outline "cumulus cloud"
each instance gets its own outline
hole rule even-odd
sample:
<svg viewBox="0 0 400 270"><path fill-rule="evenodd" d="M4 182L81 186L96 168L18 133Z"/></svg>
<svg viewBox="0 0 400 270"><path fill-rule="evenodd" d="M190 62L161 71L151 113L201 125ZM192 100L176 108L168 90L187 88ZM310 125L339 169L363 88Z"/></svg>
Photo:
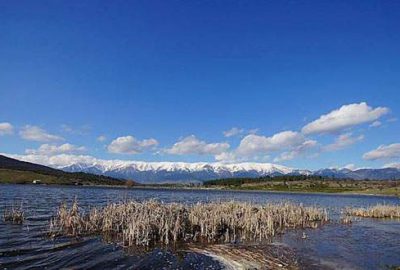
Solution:
<svg viewBox="0 0 400 270"><path fill-rule="evenodd" d="M259 129L257 128L252 129L248 130L248 134L254 134L258 133Z"/></svg>
<svg viewBox="0 0 400 270"><path fill-rule="evenodd" d="M389 163L384 165L383 168L393 168L400 169L400 164L399 162L395 162L393 163Z"/></svg>
<svg viewBox="0 0 400 270"><path fill-rule="evenodd" d="M368 160L388 159L399 158L400 156L400 143L393 143L395 144L385 145L380 145L378 148L366 153L363 155L363 159Z"/></svg>
<svg viewBox="0 0 400 270"><path fill-rule="evenodd" d="M159 144L158 141L152 138L149 139L139 140L132 136L122 136L124 137L119 137L114 140L109 144L107 148L110 153L129 154L137 154L141 153L145 150L147 149L156 147Z"/></svg>
<svg viewBox="0 0 400 270"><path fill-rule="evenodd" d="M348 164L342 167L342 169L346 169L351 170L353 171L357 169L356 165L352 163Z"/></svg>
<svg viewBox="0 0 400 270"><path fill-rule="evenodd" d="M75 135L84 135L88 134L91 128L89 125L83 125L79 127L73 127L69 125L65 124L62 124L61 127L62 130L67 133Z"/></svg>
<svg viewBox="0 0 400 270"><path fill-rule="evenodd" d="M292 159L306 152L317 145L317 142L313 140L307 140L302 133L292 131L284 131L269 137L254 134L250 134L244 137L237 148L232 151L225 151L215 156L216 160L226 162L233 162L251 160L262 160L269 159L271 152L284 151L280 156L275 159L275 161L280 161Z"/></svg>
<svg viewBox="0 0 400 270"><path fill-rule="evenodd" d="M379 121L375 121L368 126L370 127L378 127L382 125L383 124Z"/></svg>
<svg viewBox="0 0 400 270"><path fill-rule="evenodd" d="M165 153L179 155L189 154L206 155L218 155L222 153L227 151L231 146L227 143L207 143L198 139L198 138L193 135L190 135L177 142L170 148L164 150Z"/></svg>
<svg viewBox="0 0 400 270"><path fill-rule="evenodd" d="M324 146L322 149L325 151L331 152L332 151L337 151L345 148L358 142L363 140L365 135L353 136L352 133L345 133L347 134L342 134L335 139L334 143Z"/></svg>
<svg viewBox="0 0 400 270"><path fill-rule="evenodd" d="M60 145L55 145L45 144L41 145L38 149L28 149L24 152L29 155L42 155L49 156L61 154L74 154L84 152L86 151L86 148L82 146L77 146L67 143Z"/></svg>
<svg viewBox="0 0 400 270"><path fill-rule="evenodd" d="M3 135L9 135L13 134L14 130L14 128L11 124L7 122L2 122L4 123L0 123L0 136Z"/></svg>
<svg viewBox="0 0 400 270"><path fill-rule="evenodd" d="M230 162L236 162L241 161L233 151L231 152L227 151L229 152L222 152L219 154L215 155L215 160L218 161L229 163Z"/></svg>
<svg viewBox="0 0 400 270"><path fill-rule="evenodd" d="M236 128L238 127L234 127L229 130L223 132L223 135L226 137L230 137L238 135L243 133L244 131L244 129Z"/></svg>
<svg viewBox="0 0 400 270"><path fill-rule="evenodd" d="M389 112L389 109L385 107L381 107L373 108L369 106L364 102L359 103L344 105L340 108L332 111L327 114L323 115L318 119L309 123L302 128L302 132L305 134L328 133L337 132L341 130L365 123L375 121L381 117Z"/></svg>
<svg viewBox="0 0 400 270"><path fill-rule="evenodd" d="M314 148L318 145L317 141L313 140L307 140L295 147L294 148L293 150L284 152L274 159L274 162L280 162L284 161L291 160L306 153L310 150Z"/></svg>
<svg viewBox="0 0 400 270"><path fill-rule="evenodd" d="M102 142L106 141L107 139L105 135L101 135L97 137L97 141Z"/></svg>
<svg viewBox="0 0 400 270"><path fill-rule="evenodd" d="M29 154L22 155L12 154L0 153L3 155L16 159L28 162L39 164L56 168L61 168L69 166L77 163L81 163L94 164L99 161L99 160L91 156L85 155L64 154L60 154L51 156L52 155ZM109 161L111 163L115 161Z"/></svg>
<svg viewBox="0 0 400 270"><path fill-rule="evenodd" d="M270 137L252 134L248 135L242 139L239 146L236 151L238 155L244 155L246 156L255 154L262 153L266 154L274 151L287 149L302 144L305 140L304 136L298 132L290 131L284 131L274 135Z"/></svg>
<svg viewBox="0 0 400 270"><path fill-rule="evenodd" d="M48 133L48 132L41 128L36 126L27 125L20 131L20 135L23 139L32 141L43 142L53 142L60 141L64 140L64 138L59 136Z"/></svg>

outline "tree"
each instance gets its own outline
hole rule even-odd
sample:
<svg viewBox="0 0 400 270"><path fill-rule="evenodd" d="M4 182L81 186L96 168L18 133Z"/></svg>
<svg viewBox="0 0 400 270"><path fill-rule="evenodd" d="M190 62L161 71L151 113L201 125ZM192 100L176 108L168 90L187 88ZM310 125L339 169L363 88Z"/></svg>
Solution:
<svg viewBox="0 0 400 270"><path fill-rule="evenodd" d="M133 187L135 184L136 183L132 180L127 180L125 184L127 187Z"/></svg>

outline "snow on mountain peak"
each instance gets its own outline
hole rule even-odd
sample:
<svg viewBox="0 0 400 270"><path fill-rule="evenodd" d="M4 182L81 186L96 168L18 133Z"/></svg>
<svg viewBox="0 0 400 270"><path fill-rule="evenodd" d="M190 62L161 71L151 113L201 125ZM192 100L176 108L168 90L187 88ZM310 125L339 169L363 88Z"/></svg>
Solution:
<svg viewBox="0 0 400 270"><path fill-rule="evenodd" d="M341 168L329 168L313 171L296 169L280 165L269 163L254 163L250 162L236 163L206 162L187 163L183 162L152 162L121 160L105 160L83 155L69 155L63 154L51 156L41 155L17 155L3 154L3 155L20 160L43 165L72 172L85 172L110 176L125 179L133 179L140 182L146 183L177 182L203 181L212 179L238 177L256 177L292 174L311 175L333 178L368 179L400 179L400 169L393 165L388 168L374 169L367 168L361 169Z"/></svg>

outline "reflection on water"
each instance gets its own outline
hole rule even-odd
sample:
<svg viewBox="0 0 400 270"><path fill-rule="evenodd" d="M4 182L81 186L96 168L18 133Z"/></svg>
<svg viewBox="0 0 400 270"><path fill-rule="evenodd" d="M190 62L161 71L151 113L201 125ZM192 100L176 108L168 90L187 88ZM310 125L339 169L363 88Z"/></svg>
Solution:
<svg viewBox="0 0 400 270"><path fill-rule="evenodd" d="M7 206L22 203L27 217L24 225L11 225L0 221L0 268L55 268L84 268L151 269L159 268L170 269L221 269L221 265L211 257L194 252L184 251L174 252L162 249L155 249L146 253L128 252L118 245L105 243L99 237L87 237L79 239L64 238L50 239L44 234L48 228L48 222L62 201L71 202L76 197L82 207L98 206L113 202L130 199L141 200L153 198L166 202L176 202L193 203L199 201L234 200L262 203L286 200L307 205L313 205L328 208L333 219L332 223L314 230L305 230L307 238L303 238L303 231L291 231L275 239L291 246L311 267L324 269L328 268L355 269L383 269L400 264L400 221L362 219L350 225L342 225L337 222L342 208L347 206L364 207L379 203L400 204L400 198L344 195L295 194L256 192L245 192L189 190L133 189L129 190L112 188L72 187L39 186L33 185L0 185L0 213Z"/></svg>

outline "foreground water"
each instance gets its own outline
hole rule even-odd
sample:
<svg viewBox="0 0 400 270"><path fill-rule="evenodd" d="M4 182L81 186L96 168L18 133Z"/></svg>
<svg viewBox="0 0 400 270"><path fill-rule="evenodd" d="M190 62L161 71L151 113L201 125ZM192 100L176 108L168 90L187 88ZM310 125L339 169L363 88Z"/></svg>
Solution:
<svg viewBox="0 0 400 270"><path fill-rule="evenodd" d="M48 228L48 222L62 201L71 202L76 197L82 207L99 206L128 199L143 200L153 198L166 202L179 202L188 203L225 200L248 201L258 203L288 201L327 208L330 214L333 222L317 229L289 231L273 240L290 246L308 268L325 269L391 269L395 266L400 266L400 221L393 220L359 219L349 226L338 223L341 209L348 206L357 207L366 207L379 203L400 204L400 198L387 197L352 195L299 194L255 192L243 192L204 190L138 189L128 189L85 187L67 187L24 185L0 185L0 213L5 207L22 203L27 219L23 225L12 225L0 221L0 269L7 268L32 269L89 268L98 269L102 268L127 269L221 269L222 265L217 261L205 255L178 248L174 250L156 249L145 252L141 250L127 250L115 244L109 243L98 237L88 237L77 239L65 237L50 240L45 233ZM302 238L304 232L308 235L306 239Z"/></svg>

